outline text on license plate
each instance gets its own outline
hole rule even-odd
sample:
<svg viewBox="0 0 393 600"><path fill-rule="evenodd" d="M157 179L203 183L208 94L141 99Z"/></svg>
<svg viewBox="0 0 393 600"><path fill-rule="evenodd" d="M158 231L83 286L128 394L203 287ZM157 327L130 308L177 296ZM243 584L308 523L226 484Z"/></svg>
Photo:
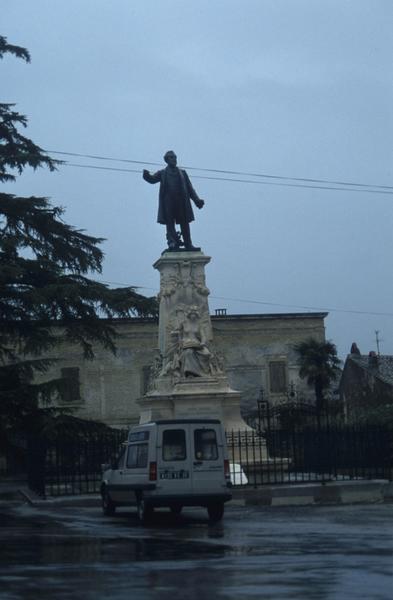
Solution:
<svg viewBox="0 0 393 600"><path fill-rule="evenodd" d="M189 477L189 471L185 470L180 470L178 471L164 471L159 473L159 478L162 479L188 479Z"/></svg>

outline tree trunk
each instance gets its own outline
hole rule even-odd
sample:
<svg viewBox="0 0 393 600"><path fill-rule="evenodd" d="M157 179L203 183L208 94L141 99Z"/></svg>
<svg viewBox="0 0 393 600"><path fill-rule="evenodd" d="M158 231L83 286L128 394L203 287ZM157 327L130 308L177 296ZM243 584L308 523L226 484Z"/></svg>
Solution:
<svg viewBox="0 0 393 600"><path fill-rule="evenodd" d="M316 407L317 422L318 428L319 429L320 429L321 423L321 417L324 406L323 386L322 385L320 381L316 381L315 384Z"/></svg>

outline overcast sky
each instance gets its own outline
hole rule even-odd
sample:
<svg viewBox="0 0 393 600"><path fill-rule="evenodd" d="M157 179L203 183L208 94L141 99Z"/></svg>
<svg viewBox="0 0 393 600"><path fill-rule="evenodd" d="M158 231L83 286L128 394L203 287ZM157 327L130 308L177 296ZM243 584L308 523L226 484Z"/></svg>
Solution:
<svg viewBox="0 0 393 600"><path fill-rule="evenodd" d="M302 178L393 186L392 159L393 119L393 4L392 0L66 0L2 0L2 33L12 43L27 47L33 56L31 65L9 56L1 62L1 101L16 102L19 111L30 117L27 135L46 150L105 156L161 164L164 151L174 148L182 166ZM382 353L393 354L392 258L393 195L372 191L334 190L274 185L293 181L243 176L212 175L260 182L252 183L205 179L209 172L187 169L198 194L207 202L192 225L193 242L213 259L207 269L211 311L225 306L230 314L286 312L327 309L326 336L336 343L342 358L348 351L353 340L364 354L376 349L375 330L379 330ZM156 223L158 187L147 184L141 177L143 165L52 155L74 163L140 171L136 173L63 166L54 174L42 170L26 173L3 191L23 195L44 195L66 208L66 221L106 240L103 281L140 286L148 296L158 292L159 278L152 265L165 247L165 227Z"/></svg>

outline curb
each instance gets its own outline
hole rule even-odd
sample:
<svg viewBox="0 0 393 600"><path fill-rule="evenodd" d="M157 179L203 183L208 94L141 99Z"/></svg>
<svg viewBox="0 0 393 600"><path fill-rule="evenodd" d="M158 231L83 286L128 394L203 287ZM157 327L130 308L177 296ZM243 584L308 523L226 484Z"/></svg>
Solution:
<svg viewBox="0 0 393 600"><path fill-rule="evenodd" d="M369 503L393 503L393 483L386 480L357 480L356 481L313 483L315 484L303 484L268 486L257 488L232 488L232 500L227 504L235 506L242 506L253 505L278 507L293 506L330 505ZM0 501L19 500L36 507L62 507L77 506L81 507L100 506L100 493L71 496L61 496L44 499L37 495L26 486L16 486L11 498L7 495L2 497L0 493Z"/></svg>
<svg viewBox="0 0 393 600"><path fill-rule="evenodd" d="M45 499L35 494L31 490L21 489L20 488L19 493L30 506L51 508L54 507L78 507L101 506L101 495L97 493L81 495L48 497Z"/></svg>

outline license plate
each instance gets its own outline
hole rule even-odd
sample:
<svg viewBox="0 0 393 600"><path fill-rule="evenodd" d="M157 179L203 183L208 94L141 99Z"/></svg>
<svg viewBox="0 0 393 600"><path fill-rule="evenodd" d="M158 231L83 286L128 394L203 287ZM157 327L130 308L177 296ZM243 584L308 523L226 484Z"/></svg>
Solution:
<svg viewBox="0 0 393 600"><path fill-rule="evenodd" d="M181 470L177 471L168 471L160 472L159 476L161 480L162 479L188 479L189 477L189 471L184 470Z"/></svg>

